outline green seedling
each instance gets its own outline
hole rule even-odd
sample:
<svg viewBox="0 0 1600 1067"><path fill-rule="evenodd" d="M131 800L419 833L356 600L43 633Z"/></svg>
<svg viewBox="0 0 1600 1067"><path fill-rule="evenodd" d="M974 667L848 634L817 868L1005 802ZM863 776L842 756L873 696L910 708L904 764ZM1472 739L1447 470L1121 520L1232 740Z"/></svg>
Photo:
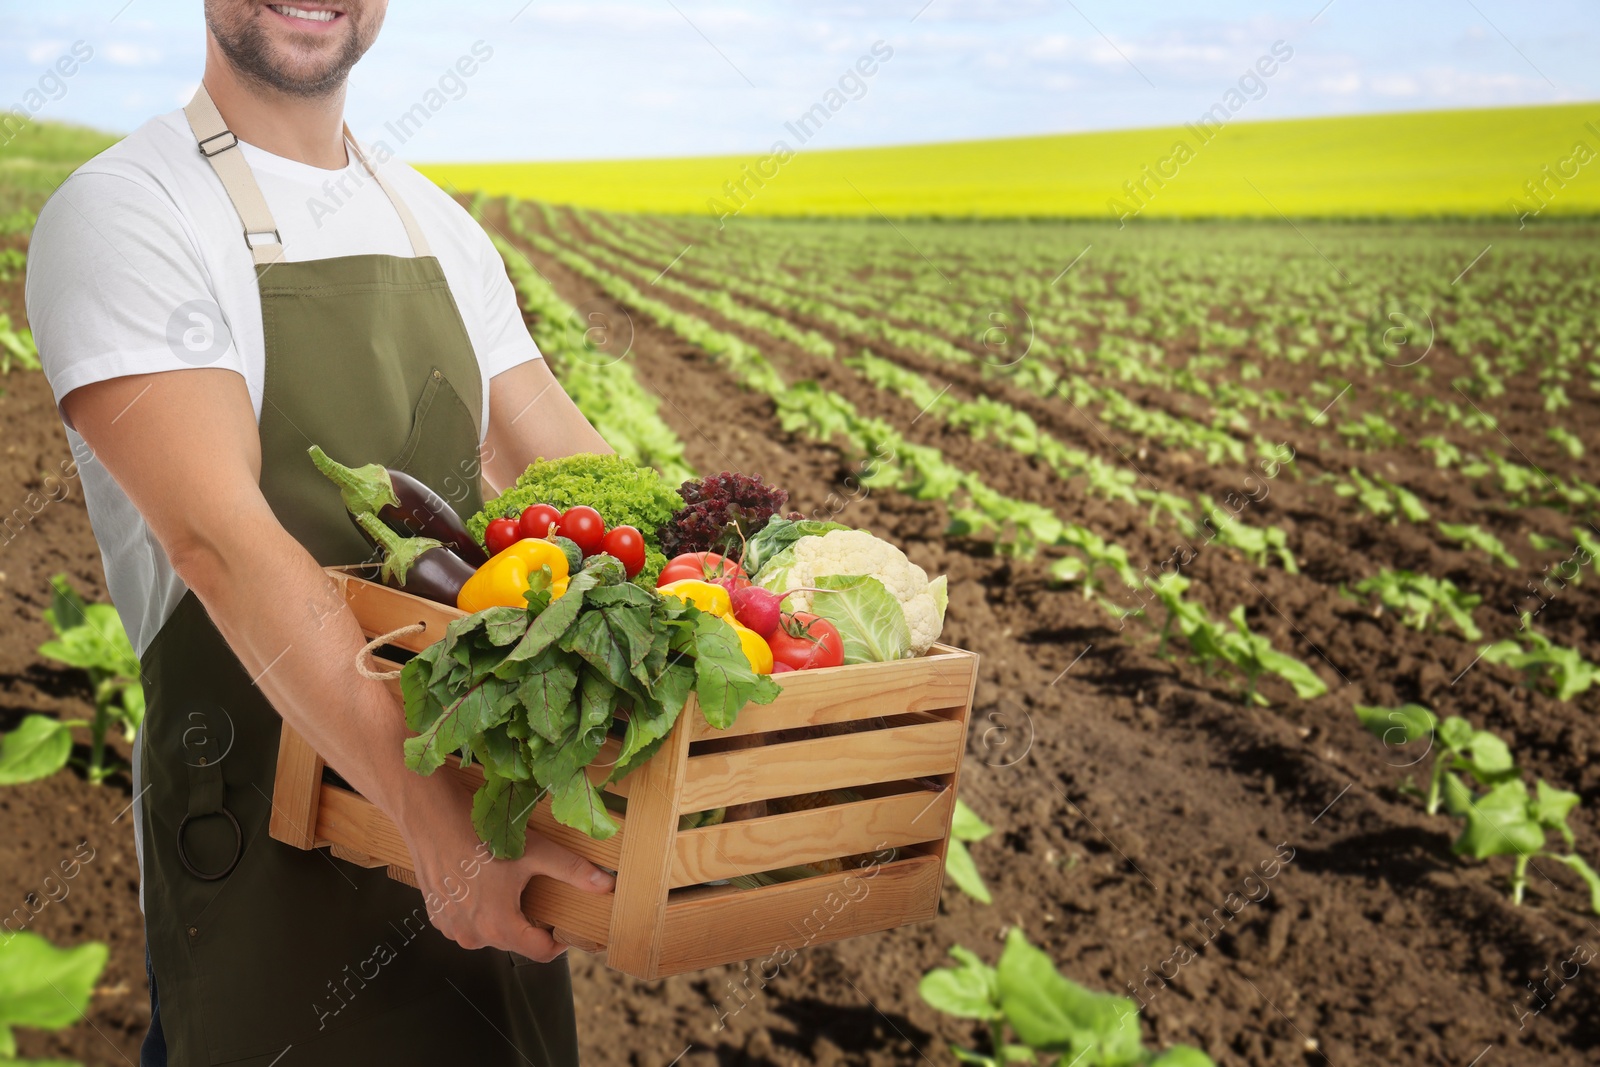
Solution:
<svg viewBox="0 0 1600 1067"><path fill-rule="evenodd" d="M1440 534L1448 539L1469 547L1479 549L1508 568L1514 569L1521 565L1516 557L1512 555L1501 540L1476 524L1456 524L1441 522L1436 527Z"/></svg>
<svg viewBox="0 0 1600 1067"><path fill-rule="evenodd" d="M1250 630L1246 621L1243 605L1237 606L1229 613L1230 628L1211 619L1202 605L1182 598L1190 582L1176 574L1167 574L1146 582L1168 612L1159 638L1157 654L1164 656L1167 641L1174 634L1182 637L1190 648L1193 660L1209 673L1216 673L1226 667L1232 667L1245 677L1245 701L1266 707L1269 703L1258 691L1259 680L1266 674L1275 674L1289 682L1299 699L1312 699L1328 692L1325 683L1303 662L1275 649L1269 639Z"/></svg>
<svg viewBox="0 0 1600 1067"><path fill-rule="evenodd" d="M43 616L58 636L38 646L39 655L87 672L93 692L94 714L91 724L91 752L86 772L91 783L99 784L112 772L105 755L106 734L113 725L121 725L125 740L132 742L145 714L145 699L141 681L140 665L114 606L88 603L76 592L65 575L52 577L52 601Z"/></svg>
<svg viewBox="0 0 1600 1067"><path fill-rule="evenodd" d="M1583 458L1585 450L1581 439L1564 427L1557 426L1546 429L1546 437L1562 448L1571 459L1577 460Z"/></svg>
<svg viewBox="0 0 1600 1067"><path fill-rule="evenodd" d="M967 845L985 840L994 832L992 827L984 821L963 801L957 798L952 820L951 833L945 860L945 872L963 892L986 905L992 903L992 895L978 870Z"/></svg>
<svg viewBox="0 0 1600 1067"><path fill-rule="evenodd" d="M1435 615L1451 623L1469 640L1478 640L1482 633L1473 622L1471 613L1481 602L1481 596L1461 592L1451 581L1409 571L1383 571L1356 584L1355 591L1362 594L1376 594L1383 607L1399 616L1404 625L1420 631L1436 631Z"/></svg>
<svg viewBox="0 0 1600 1067"><path fill-rule="evenodd" d="M6 934L0 945L0 1064L16 1063L20 1067L31 1063L49 1067L39 1061L18 1060L13 1026L55 1032L83 1019L109 954L105 943L87 942L68 949L58 948L38 934L24 931ZM68 1067L60 1061L48 1061L58 1067Z"/></svg>
<svg viewBox="0 0 1600 1067"><path fill-rule="evenodd" d="M1507 854L1516 857L1509 888L1514 905L1523 903L1529 866L1532 860L1542 855L1568 866L1582 878L1590 893L1590 909L1600 915L1600 876L1573 848L1575 839L1566 818L1580 802L1578 794L1558 789L1540 779L1531 795L1505 742L1493 734L1473 727L1464 719L1453 715L1440 722L1430 710L1414 703L1395 708L1358 706L1354 709L1365 727L1392 749L1415 744L1422 749L1415 763L1434 753L1425 804L1428 814L1436 814L1440 807L1465 822L1451 850L1480 860ZM1555 853L1546 848L1550 831L1559 832L1569 851ZM1484 793L1476 792L1473 785L1485 787Z"/></svg>
<svg viewBox="0 0 1600 1067"><path fill-rule="evenodd" d="M1584 659L1576 649L1556 644L1531 628L1532 617L1529 612L1522 615L1522 632L1525 636L1525 644L1514 637L1496 642L1485 649L1481 656L1485 662L1509 666L1524 672L1530 685L1534 685L1559 700L1568 701L1589 689L1600 676L1600 666Z"/></svg>
<svg viewBox="0 0 1600 1067"><path fill-rule="evenodd" d="M959 965L927 971L919 983L918 992L929 1005L948 1016L982 1022L987 1032L987 1052L950 1045L957 1061L982 1067L1003 1067L1011 1063L1036 1063L1054 1056L1056 1064L1077 1067L1215 1067L1208 1055L1190 1046L1174 1046L1158 1054L1143 1047L1138 1019L1139 1009L1133 1000L1091 990L1063 976L1043 951L1029 943L1021 929L1011 928L997 966L988 966L976 954L958 944L948 951Z"/></svg>
<svg viewBox="0 0 1600 1067"><path fill-rule="evenodd" d="M1355 498L1365 510L1379 518L1387 518L1392 522L1398 522L1401 517L1413 523L1428 521L1430 513L1414 493L1378 475L1369 478L1355 468L1349 468L1350 483L1336 485L1335 492L1341 496Z"/></svg>
<svg viewBox="0 0 1600 1067"><path fill-rule="evenodd" d="M31 331L26 328L14 329L9 315L0 313L0 374L8 374L14 365L24 369L41 369L38 353Z"/></svg>

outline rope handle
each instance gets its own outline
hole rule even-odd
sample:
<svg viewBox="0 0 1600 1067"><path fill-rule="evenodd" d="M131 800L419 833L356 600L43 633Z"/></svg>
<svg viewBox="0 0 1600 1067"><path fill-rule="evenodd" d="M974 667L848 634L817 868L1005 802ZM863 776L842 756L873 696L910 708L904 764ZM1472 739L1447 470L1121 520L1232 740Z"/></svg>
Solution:
<svg viewBox="0 0 1600 1067"><path fill-rule="evenodd" d="M366 679L385 682L400 679L402 672L400 668L380 672L369 665L369 662L376 659L375 653L379 647L390 643L399 638L421 633L426 629L426 623L419 622L404 626L389 633L378 636L364 646L357 655L355 665L359 674Z"/></svg>

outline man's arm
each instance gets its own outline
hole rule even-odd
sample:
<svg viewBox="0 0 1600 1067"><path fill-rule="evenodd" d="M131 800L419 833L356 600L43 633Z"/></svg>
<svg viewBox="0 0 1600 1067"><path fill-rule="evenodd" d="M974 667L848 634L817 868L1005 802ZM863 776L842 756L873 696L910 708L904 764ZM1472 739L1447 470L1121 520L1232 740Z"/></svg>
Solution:
<svg viewBox="0 0 1600 1067"><path fill-rule="evenodd" d="M482 450L484 480L495 493L509 486L537 458L556 458L579 453L610 453L614 451L592 426L555 379L545 359L530 359L495 376L490 381L489 428Z"/></svg>
<svg viewBox="0 0 1600 1067"><path fill-rule="evenodd" d="M450 899L443 880L479 852L467 794L444 775L422 778L403 764L404 720L396 699L382 683L361 678L352 666L365 639L352 613L310 554L281 526L259 489L260 453L257 425L244 381L234 371L208 368L119 377L79 388L64 397L62 410L145 519L181 579L196 594L222 635L275 708L345 779L392 817L410 847L423 893ZM520 893L534 874L549 875L588 891L607 892L613 880L580 857L531 833L524 859L484 865L466 898L430 915L439 930L467 948L496 946L539 960L551 959L564 948L520 913ZM272 595L262 596L263 582L271 583Z"/></svg>

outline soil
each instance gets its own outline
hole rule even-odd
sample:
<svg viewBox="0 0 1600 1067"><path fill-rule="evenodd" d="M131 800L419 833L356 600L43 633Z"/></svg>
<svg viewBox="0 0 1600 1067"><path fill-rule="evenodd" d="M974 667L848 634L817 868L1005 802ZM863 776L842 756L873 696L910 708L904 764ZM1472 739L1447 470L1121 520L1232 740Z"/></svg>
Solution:
<svg viewBox="0 0 1600 1067"><path fill-rule="evenodd" d="M1227 681L1157 654L1154 628L1133 619L1122 632L1102 607L1046 582L1044 563L997 557L987 545L946 540L944 508L884 492L861 497L840 518L896 541L929 572L950 574L951 601L944 639L983 656L962 795L998 832L972 851L995 896L986 907L947 887L937 922L809 950L767 982L734 966L647 984L621 977L574 953L573 968L585 1062L599 1064L911 1064L952 1062L945 1043L980 1044L980 1028L937 1015L916 996L916 981L958 943L993 961L1008 927L1020 924L1079 983L1142 998L1146 1044L1192 1043L1228 1064L1473 1063L1590 1064L1600 1043L1600 993L1585 971L1533 1016L1527 988L1600 939L1579 880L1561 865L1538 860L1525 905L1513 907L1504 890L1510 860L1469 863L1450 854L1452 824L1399 788L1416 756L1385 748L1358 726L1349 705L1420 702L1497 731L1529 771L1584 797L1572 820L1579 853L1600 857L1599 689L1565 704L1524 688L1509 670L1471 661L1473 647L1453 636L1418 633L1337 589L1386 565L1446 576L1485 596L1486 637L1508 633L1524 577L1434 540L1425 527L1383 525L1341 505L1312 475L1377 464L1423 497L1437 520L1484 523L1529 559L1525 530L1565 537L1571 519L1544 509L1496 510L1487 489L1444 480L1415 452L1350 453L1290 425L1265 425L1262 435L1294 444L1301 476L1276 478L1249 518L1285 527L1303 573L1257 568L1222 546L1204 546L1187 572L1213 615L1245 603L1252 627L1314 666L1331 692L1300 702L1275 678L1263 684L1272 707L1246 707ZM101 938L113 953L85 1026L20 1037L23 1054L72 1056L91 1064L133 1062L147 1017L126 778L94 788L69 774L0 792L9 833L0 845L0 903L14 908L85 840L96 850L62 901L42 907L30 927L62 943ZM819 507L853 470L850 455L781 432L769 400L740 390L710 358L634 313L633 365L699 470L742 469L789 488L796 509ZM64 570L89 594L104 598L97 552L76 487L70 497L42 508L1 556L9 590L0 649L0 728L31 710L81 718L89 695L78 676L43 666L33 650L49 633L40 619L49 575ZM1044 466L926 420L909 432L1004 493L1049 504L1127 548L1137 567L1171 553L1137 508L1067 494ZM68 451L42 376L13 372L0 402L8 443L0 464L0 500L16 507ZM950 382L956 395L995 395L1024 409L1068 443L1116 459L1105 438L1070 410L877 343L879 354ZM756 341L788 378L810 377L903 427L917 413L840 368L696 309L713 325ZM1139 463L1158 487L1185 494L1238 492L1240 475L1158 448ZM1566 589L1540 617L1541 630L1594 658L1597 581ZM1512 441L1542 442L1546 418L1533 397L1511 394L1495 412ZM594 285L529 247L523 250L569 302L616 308ZM1584 397L1563 421L1592 426L1595 403ZM1550 464L1594 480L1592 467ZM1131 455L1139 443L1108 432Z"/></svg>

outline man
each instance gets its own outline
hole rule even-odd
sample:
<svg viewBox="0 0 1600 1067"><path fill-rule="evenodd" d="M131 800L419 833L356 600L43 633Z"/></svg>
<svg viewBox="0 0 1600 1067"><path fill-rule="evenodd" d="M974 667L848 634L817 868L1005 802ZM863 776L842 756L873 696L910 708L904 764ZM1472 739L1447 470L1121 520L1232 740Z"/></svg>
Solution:
<svg viewBox="0 0 1600 1067"><path fill-rule="evenodd" d="M113 598L141 657L149 709L136 749L136 796L153 1011L144 1064L576 1063L570 984L561 945L521 916L518 898L532 875L548 875L597 894L611 891L611 876L533 834L524 860L487 863L470 823L470 797L441 774L423 779L402 765L403 712L383 684L361 678L352 666L365 638L321 567L363 560L367 550L305 450L315 443L346 465L377 462L410 470L469 514L480 505L479 479L504 486L535 457L610 450L556 384L524 328L504 268L484 234L452 200L401 164L370 166L341 124L347 73L378 35L386 0L269 4L259 0L206 0L207 52L203 86L187 109L156 118L69 178L43 209L30 248L27 301L39 348L81 466L85 495ZM375 871L273 841L267 834L281 714L348 783L391 816L414 857L422 894ZM328 212L330 182L341 202Z"/></svg>

